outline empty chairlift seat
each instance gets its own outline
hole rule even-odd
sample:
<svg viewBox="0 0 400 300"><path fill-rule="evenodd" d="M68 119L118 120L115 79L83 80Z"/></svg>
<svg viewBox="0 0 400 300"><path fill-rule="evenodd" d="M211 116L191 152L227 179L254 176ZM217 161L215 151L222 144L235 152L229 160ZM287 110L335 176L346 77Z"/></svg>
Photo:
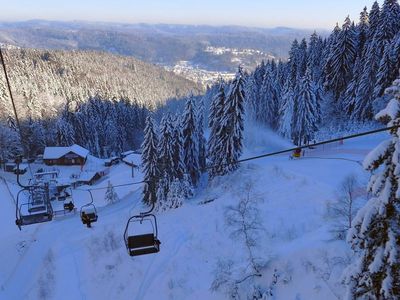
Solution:
<svg viewBox="0 0 400 300"><path fill-rule="evenodd" d="M128 220L124 234L125 245L130 256L136 256L155 253L159 252L161 243L158 239L157 234L158 234L156 217L152 214L145 215L141 215L132 217ZM140 227L144 226L143 223L149 224L151 225L144 229L148 229L147 232L142 233L143 229L139 231Z"/></svg>

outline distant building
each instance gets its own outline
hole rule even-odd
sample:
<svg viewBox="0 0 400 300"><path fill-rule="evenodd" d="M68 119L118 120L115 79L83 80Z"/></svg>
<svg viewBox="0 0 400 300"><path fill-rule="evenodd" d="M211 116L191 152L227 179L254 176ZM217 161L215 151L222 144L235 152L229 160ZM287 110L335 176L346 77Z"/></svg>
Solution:
<svg viewBox="0 0 400 300"><path fill-rule="evenodd" d="M75 144L69 147L46 147L43 156L43 162L47 165L84 165L89 154L89 150L86 149L78 145Z"/></svg>

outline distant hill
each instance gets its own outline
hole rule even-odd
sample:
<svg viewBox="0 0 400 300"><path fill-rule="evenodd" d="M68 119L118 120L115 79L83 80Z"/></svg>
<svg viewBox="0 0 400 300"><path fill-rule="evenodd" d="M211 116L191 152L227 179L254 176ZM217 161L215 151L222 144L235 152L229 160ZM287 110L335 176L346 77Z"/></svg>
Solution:
<svg viewBox="0 0 400 300"><path fill-rule="evenodd" d="M263 59L268 59L269 57L286 58L292 41L296 38L300 39L310 35L312 31L280 27L269 29L232 26L215 27L211 26L176 25L159 24L155 25L145 24L126 24L82 22L60 22L33 20L34 21L7 23L0 23L0 42L28 48L97 50L110 52L116 54L132 56L145 61L172 67L182 61L188 61L193 66L212 71L234 71L239 63L252 69ZM248 55L237 55L232 51L216 54L205 50L210 47L215 48L246 49L257 50Z"/></svg>
<svg viewBox="0 0 400 300"><path fill-rule="evenodd" d="M35 118L50 117L56 114L58 109L64 105L67 100L78 102L87 100L89 96L100 94L103 98L114 99L125 98L143 105L148 108L153 108L163 103L170 98L182 98L192 91L196 94L201 92L201 88L192 82L156 66L146 63L134 58L93 51L36 50L32 49L9 49L4 51L5 58L13 91L17 104L17 108L22 116L27 115ZM11 105L6 88L3 72L0 72L0 117L4 118L11 113Z"/></svg>

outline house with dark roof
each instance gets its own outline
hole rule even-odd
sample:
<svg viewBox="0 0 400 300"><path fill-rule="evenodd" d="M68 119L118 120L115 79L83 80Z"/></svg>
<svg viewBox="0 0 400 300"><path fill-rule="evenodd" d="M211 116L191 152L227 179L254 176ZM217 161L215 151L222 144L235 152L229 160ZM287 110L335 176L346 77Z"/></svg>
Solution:
<svg viewBox="0 0 400 300"><path fill-rule="evenodd" d="M76 144L69 147L46 147L43 156L43 162L47 165L84 165L89 154L89 150L86 149Z"/></svg>

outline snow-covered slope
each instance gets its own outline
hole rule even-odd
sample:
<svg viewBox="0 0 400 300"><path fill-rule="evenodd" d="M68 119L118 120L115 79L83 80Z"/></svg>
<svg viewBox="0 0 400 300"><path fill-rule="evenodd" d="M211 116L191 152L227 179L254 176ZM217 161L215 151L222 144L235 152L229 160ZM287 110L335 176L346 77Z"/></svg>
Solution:
<svg viewBox="0 0 400 300"><path fill-rule="evenodd" d="M340 282L341 272L350 259L351 251L345 242L334 240L329 230L332 222L326 215L327 204L334 199L338 185L346 175L354 173L363 184L368 179L368 175L359 164L367 152L383 139L384 134L372 137L356 139L334 147L321 148L307 151L305 157L299 160L288 160L288 154L244 163L237 172L203 186L195 197L184 204L181 208L157 215L159 224L159 236L161 243L161 253L133 258L127 255L122 237L128 217L142 210L141 197L141 184L115 189L122 200L114 204L105 206L104 197L105 190L99 190L94 193L98 207L99 220L89 229L81 225L78 214L57 219L49 223L27 226L20 232L14 224L15 212L11 196L4 182L0 179L0 240L0 299L224 299L228 297L224 285L216 291L210 289L223 268L231 263L231 277L239 279L248 264L248 250L242 238L232 236L235 228L227 223L227 213L237 206L239 201L248 194L259 211L260 222L257 227L257 244L253 253L265 263L261 271L262 276L239 284L241 290L251 292L254 286L259 286L265 298L284 299L337 299L344 292ZM288 145L271 134L262 135L256 134L250 139L248 133L246 144L252 146L252 151L246 151L245 155L281 149ZM109 179L114 185L126 182L140 181L142 175L138 174L133 180L130 176L131 169L124 165L113 166L108 178L92 188L106 187ZM74 192L78 206L88 200L87 192ZM16 185L8 184L13 194L17 192Z"/></svg>

